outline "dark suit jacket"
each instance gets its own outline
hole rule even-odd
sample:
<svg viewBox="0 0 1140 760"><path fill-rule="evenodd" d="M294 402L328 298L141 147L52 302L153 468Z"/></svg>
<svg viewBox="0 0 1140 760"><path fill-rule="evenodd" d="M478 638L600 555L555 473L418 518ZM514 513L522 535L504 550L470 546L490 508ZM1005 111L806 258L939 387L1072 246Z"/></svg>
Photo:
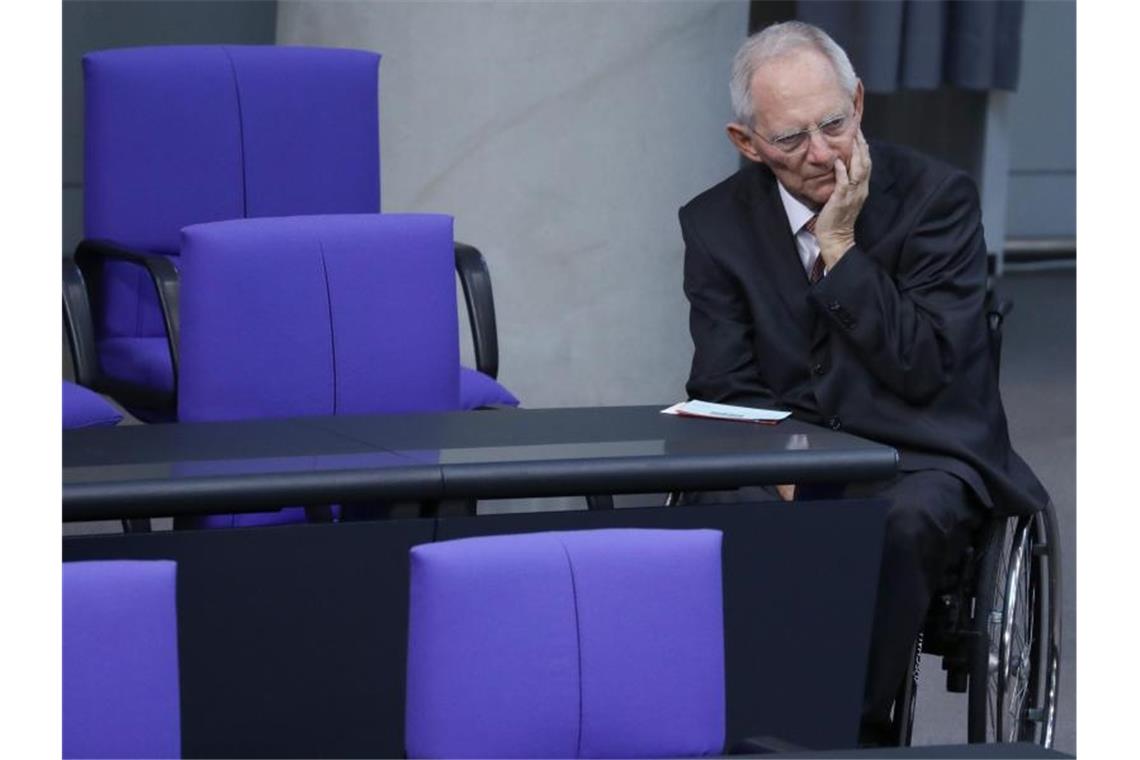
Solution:
<svg viewBox="0 0 1140 760"><path fill-rule="evenodd" d="M883 144L873 144L870 194L856 225L856 244L820 282L811 286L799 258L772 172L754 163L693 199L679 211L686 248L684 289L691 305L690 325L695 351L687 389L690 397L708 401L788 409L799 419L840 429L896 447L902 470L940 469L967 481L983 503L1011 514L1040 510L1049 498L1039 481L1011 448L984 316L986 254L976 187L966 174L909 150Z"/></svg>

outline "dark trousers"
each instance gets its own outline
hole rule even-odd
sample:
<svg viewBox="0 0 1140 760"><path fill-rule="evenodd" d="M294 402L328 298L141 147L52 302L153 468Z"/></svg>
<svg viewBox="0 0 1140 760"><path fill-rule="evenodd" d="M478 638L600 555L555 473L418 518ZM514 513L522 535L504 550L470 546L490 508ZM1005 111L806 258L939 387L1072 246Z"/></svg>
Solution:
<svg viewBox="0 0 1140 760"><path fill-rule="evenodd" d="M908 668L911 650L921 630L933 595L937 592L950 565L962 554L975 530L982 525L987 512L968 485L951 474L936 469L902 473L888 480L835 486L802 486L797 489L796 500L835 498L883 498L889 502L867 674L862 721L867 735L885 734L888 728L891 706ZM750 487L731 492L685 493L685 503L721 503L733 501L763 501L778 498L774 487Z"/></svg>
<svg viewBox="0 0 1140 760"><path fill-rule="evenodd" d="M953 475L938 470L922 470L899 475L888 481L847 485L843 495L848 498L884 498L892 502L888 510L863 709L862 723L873 733L888 726L892 703L907 671L911 650L922 627L930 604L952 563L958 559L988 514L970 487Z"/></svg>

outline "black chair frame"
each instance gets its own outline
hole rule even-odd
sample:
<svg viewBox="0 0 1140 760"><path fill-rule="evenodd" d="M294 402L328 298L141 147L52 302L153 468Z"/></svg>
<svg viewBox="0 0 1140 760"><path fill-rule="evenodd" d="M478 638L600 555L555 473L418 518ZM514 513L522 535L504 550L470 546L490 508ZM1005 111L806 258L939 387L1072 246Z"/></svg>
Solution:
<svg viewBox="0 0 1140 760"><path fill-rule="evenodd" d="M95 347L93 323L84 276L73 258L63 257L62 262L62 285L63 325L67 336L75 383L103 393ZM142 518L125 518L121 521L124 532L150 532L150 520Z"/></svg>

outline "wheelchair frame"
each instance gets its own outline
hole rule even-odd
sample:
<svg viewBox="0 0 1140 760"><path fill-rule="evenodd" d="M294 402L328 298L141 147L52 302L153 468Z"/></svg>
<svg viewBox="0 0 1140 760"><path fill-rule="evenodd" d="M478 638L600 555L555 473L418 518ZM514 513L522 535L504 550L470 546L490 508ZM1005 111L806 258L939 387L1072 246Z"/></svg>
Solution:
<svg viewBox="0 0 1140 760"><path fill-rule="evenodd" d="M1054 740L1060 664L1062 591L1060 571L1061 555L1056 513L1051 501L1041 513L1012 517L994 514L983 526L948 579L944 591L935 596L916 644L908 672L897 694L892 717L892 734L899 745L911 744L921 654L941 655L947 691L968 694L968 742L1032 742L1051 749ZM987 290L986 318L996 367L1000 369L1002 325L1013 304L997 295L991 281Z"/></svg>
<svg viewBox="0 0 1140 760"><path fill-rule="evenodd" d="M1051 504L1045 510L1029 516L993 518L978 532L983 539L967 550L954 580L933 601L909 671L896 698L892 728L900 746L911 742L921 654L941 655L947 691L968 694L968 740L972 743L997 742L1030 742L1052 748L1057 710L1061 636L1060 544L1055 512Z"/></svg>

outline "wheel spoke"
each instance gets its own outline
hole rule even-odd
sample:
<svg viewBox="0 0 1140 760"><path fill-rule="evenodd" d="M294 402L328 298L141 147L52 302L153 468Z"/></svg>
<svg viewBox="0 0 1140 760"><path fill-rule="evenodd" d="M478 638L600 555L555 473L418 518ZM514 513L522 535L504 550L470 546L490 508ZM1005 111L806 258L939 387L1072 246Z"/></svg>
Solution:
<svg viewBox="0 0 1140 760"><path fill-rule="evenodd" d="M1028 662L1032 650L1034 597L1030 581L1029 565L1032 561L1032 551L1027 528L1020 534L1013 560L1014 576L1010 578L1010 586L1013 591L1006 607L1006 622L1003 641L1006 648L1005 693L1004 716L1008 722L1001 736L1002 741L1018 741L1027 728L1026 715L1029 683Z"/></svg>
<svg viewBox="0 0 1140 760"><path fill-rule="evenodd" d="M994 582L1000 584L995 590L994 601L991 607L990 664L987 712L990 717L989 733L995 741L1016 741L1020 735L1028 685L1024 658L1027 638L1032 635L1024 619L1030 614L1031 604L1028 564L1031 552L1028 522L1019 520L1007 530L1001 545L1002 552Z"/></svg>

